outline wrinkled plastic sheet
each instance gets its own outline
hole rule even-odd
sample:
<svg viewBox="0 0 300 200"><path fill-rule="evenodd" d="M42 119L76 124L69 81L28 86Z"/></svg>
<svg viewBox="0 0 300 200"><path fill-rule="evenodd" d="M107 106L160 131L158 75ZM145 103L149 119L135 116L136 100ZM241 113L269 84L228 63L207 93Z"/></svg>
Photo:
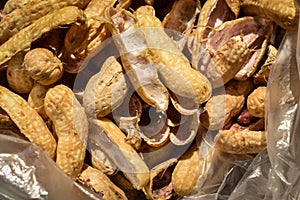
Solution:
<svg viewBox="0 0 300 200"><path fill-rule="evenodd" d="M73 181L67 176L56 166L55 162L48 157L40 148L31 143L19 138L2 134L0 132L0 200L12 200L41 199L55 199L53 200L62 199L83 200L101 199L100 195L95 193L81 185L78 184Z"/></svg>

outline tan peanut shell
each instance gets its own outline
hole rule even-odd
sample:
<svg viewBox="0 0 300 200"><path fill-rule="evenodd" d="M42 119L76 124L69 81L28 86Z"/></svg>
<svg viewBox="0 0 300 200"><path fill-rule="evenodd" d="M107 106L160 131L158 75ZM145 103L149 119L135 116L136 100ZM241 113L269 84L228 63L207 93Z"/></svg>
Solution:
<svg viewBox="0 0 300 200"><path fill-rule="evenodd" d="M153 62L157 68L162 81L167 87L169 89L176 94L193 99L193 101L200 104L206 101L210 98L212 89L210 83L207 78L197 71L191 67L189 61L182 53L174 42L164 31L160 20L153 15L136 12L136 16L138 24L140 28L146 39L147 44L150 51L150 56Z"/></svg>
<svg viewBox="0 0 300 200"><path fill-rule="evenodd" d="M106 17L112 22L109 27L111 32L114 36L113 38L118 49L119 50L123 66L134 88L140 97L148 104L152 106L156 107L157 111L164 111L167 109L169 100L169 95L168 91L159 79L156 67L152 63L148 56L149 52L146 42L145 38L142 34L137 28L136 20L134 16L129 12L125 10L119 10L111 8L106 10ZM123 23L120 25L120 21Z"/></svg>
<svg viewBox="0 0 300 200"><path fill-rule="evenodd" d="M112 146L109 148L101 149L104 151L106 150L111 152L106 152L109 157L116 166L122 171L126 178L130 181L134 188L139 190L149 183L149 170L146 164L131 145L125 142L126 137L124 133L111 121L105 118L100 119L96 120L95 119L90 122L97 126L99 130L102 137L101 141L103 146Z"/></svg>
<svg viewBox="0 0 300 200"><path fill-rule="evenodd" d="M233 78L235 74L239 71L246 60L249 54L249 50L246 43L243 40L241 36L234 36L227 41L218 49L216 51L210 50L210 52L212 55L212 60L209 64L207 68L207 77L211 83L213 88L217 88L225 84Z"/></svg>
<svg viewBox="0 0 300 200"><path fill-rule="evenodd" d="M110 36L107 26L103 23L105 22L103 19L106 8L114 5L118 1L114 0L101 0L103 1L95 0L91 0L83 11L86 17L85 23L81 24L73 24L68 31L65 37L64 42L65 52L63 52L62 60L66 62L65 70L70 73L78 73L84 69L80 63L91 53L105 40Z"/></svg>
<svg viewBox="0 0 300 200"><path fill-rule="evenodd" d="M266 88L265 86L261 86L257 88L248 96L247 101L247 107L249 111L253 116L261 118L264 118L265 112L265 107L264 109L265 103L266 92Z"/></svg>
<svg viewBox="0 0 300 200"><path fill-rule="evenodd" d="M7 73L7 80L12 90L20 94L25 94L29 93L32 88L33 87L34 81L27 73L25 68L23 65L23 61L25 53L26 52L20 52L11 58L8 64Z"/></svg>
<svg viewBox="0 0 300 200"><path fill-rule="evenodd" d="M297 2L293 0L279 0L275 1L267 0L242 0L241 2L241 6L243 13L250 15L258 15L272 20L285 29L294 29L297 23Z"/></svg>
<svg viewBox="0 0 300 200"><path fill-rule="evenodd" d="M89 166L87 166L87 168L83 170L80 174L78 178L78 181L88 186L93 190L98 193L101 193L102 195L103 200L112 200L116 199L127 200L127 198L124 192L111 181L108 176L101 172L101 171Z"/></svg>
<svg viewBox="0 0 300 200"><path fill-rule="evenodd" d="M0 85L0 107L5 110L11 119L17 126L20 130L22 134L23 134L34 144L42 148L46 153L46 154L52 158L54 158L56 149L56 142L53 136L49 130L41 117L23 98L4 87Z"/></svg>
<svg viewBox="0 0 300 200"><path fill-rule="evenodd" d="M43 119L47 119L48 118L45 111L44 104L44 99L49 88L48 86L44 86L37 83L36 83L31 90L28 97L28 104L40 114L43 118Z"/></svg>
<svg viewBox="0 0 300 200"><path fill-rule="evenodd" d="M74 95L71 89L64 85L57 85L56 87L50 88L46 94L44 104L46 113L52 121L54 125L55 131L58 137L57 153L56 158L56 164L69 176L73 179L78 175L82 168L85 156L88 132L88 123L86 115L84 109L78 101Z"/></svg>
<svg viewBox="0 0 300 200"><path fill-rule="evenodd" d="M106 116L110 113L116 108L121 105L127 93L129 87L126 81L121 64L117 61L115 57L112 56L107 58L99 72L90 78L86 86L83 97L83 105L88 115L94 118L98 118Z"/></svg>
<svg viewBox="0 0 300 200"><path fill-rule="evenodd" d="M205 162L203 158L200 158L199 149L194 146L190 148L180 157L180 158L172 174L172 183L174 191L178 194L182 196L191 195L196 189L198 185L199 177L200 179L204 175L202 170L205 165Z"/></svg>
<svg viewBox="0 0 300 200"><path fill-rule="evenodd" d="M148 185L143 189L144 192L148 198L149 199L159 200L162 199L169 199L172 197L173 193L173 188L171 180L172 174L172 173L177 162L177 159L173 158L161 163L150 170L150 181Z"/></svg>
<svg viewBox="0 0 300 200"><path fill-rule="evenodd" d="M223 128L223 126L230 122L230 120L234 117L239 114L243 107L245 99L245 97L241 95L240 96L236 96L225 94L224 95L220 95L214 96L206 103L204 112L200 115L200 120L203 126L211 130L218 130Z"/></svg>
<svg viewBox="0 0 300 200"><path fill-rule="evenodd" d="M9 13L16 9L20 8L31 1L33 0L8 0L5 4L3 10L2 9L3 14L7 15Z"/></svg>
<svg viewBox="0 0 300 200"><path fill-rule="evenodd" d="M99 170L105 174L108 175L112 175L116 173L117 172L117 168L116 166L109 158L104 152L99 149L90 149L91 157L91 162L93 167Z"/></svg>
<svg viewBox="0 0 300 200"><path fill-rule="evenodd" d="M73 23L77 21L81 21L85 20L84 12L77 7L73 6L68 6L55 11L44 16L35 21L30 25L22 29L14 35L8 39L5 43L1 44L0 49L0 66L6 62L13 56L17 53L27 48L30 48L31 43L42 36L45 33L49 32L49 31L62 25ZM0 30L4 28L0 26Z"/></svg>
<svg viewBox="0 0 300 200"><path fill-rule="evenodd" d="M215 140L216 140L215 148L228 153L237 154L249 154L258 153L264 149L266 148L267 142L267 132L265 131L260 131L240 130L220 130Z"/></svg>
<svg viewBox="0 0 300 200"><path fill-rule="evenodd" d="M268 53L266 61L263 64L257 73L254 75L253 80L254 84L259 85L266 85L268 80L271 67L275 59L277 54L277 50L274 46L270 45L268 47Z"/></svg>
<svg viewBox="0 0 300 200"><path fill-rule="evenodd" d="M0 21L0 45L6 41L15 34L24 28L29 26L45 16L50 13L54 11L54 14L58 10L65 7L70 6L81 8L85 7L90 0L32 0L32 1L6 15L4 19ZM45 26L41 23L39 27L41 30L37 32L37 37L44 27L47 30L45 27L52 26L58 22L64 20L69 17L63 15L58 13L59 15L53 18L51 17L47 22L50 24ZM19 37L21 43L25 41L21 39L27 35L23 35L23 37ZM36 34L36 29L32 32ZM73 11L73 14L76 14L76 11ZM50 21L53 23L49 23Z"/></svg>
<svg viewBox="0 0 300 200"><path fill-rule="evenodd" d="M252 79L248 79L243 81L240 81L235 79L231 79L226 85L225 83L225 90L226 94L230 95L237 96L243 95L244 97L248 96L249 93L253 90L254 86Z"/></svg>
<svg viewBox="0 0 300 200"><path fill-rule="evenodd" d="M49 85L53 84L59 80L62 77L63 73L63 65L59 58L58 58L49 50L45 48L36 48L27 52L25 55L23 64L28 75L38 83L42 85Z"/></svg>

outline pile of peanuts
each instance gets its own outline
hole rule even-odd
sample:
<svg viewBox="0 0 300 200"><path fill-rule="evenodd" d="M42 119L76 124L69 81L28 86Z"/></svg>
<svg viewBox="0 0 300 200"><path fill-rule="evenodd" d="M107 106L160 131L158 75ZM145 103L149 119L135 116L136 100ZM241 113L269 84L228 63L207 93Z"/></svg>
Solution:
<svg viewBox="0 0 300 200"><path fill-rule="evenodd" d="M267 147L267 131L264 126L266 89L271 67L276 57L278 47L286 31L294 29L297 22L297 6L294 0L277 1L267 0L176 0L169 1L129 0L7 0L0 4L0 131L21 137L40 147L54 161L61 170L73 180L86 185L96 192L102 193L103 199L168 199L191 195L199 191L198 186L206 180L211 168L218 168L221 178L231 165L217 166L220 162L220 155L227 155L232 161L242 159L247 155L255 155ZM215 135L211 151L206 157L201 156L200 148L207 135ZM80 82L80 91L74 86Z"/></svg>

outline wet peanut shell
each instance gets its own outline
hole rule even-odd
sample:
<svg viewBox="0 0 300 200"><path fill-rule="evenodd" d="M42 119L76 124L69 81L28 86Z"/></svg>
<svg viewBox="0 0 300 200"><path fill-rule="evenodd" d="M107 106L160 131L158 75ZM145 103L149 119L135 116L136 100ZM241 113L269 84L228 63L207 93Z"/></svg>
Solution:
<svg viewBox="0 0 300 200"><path fill-rule="evenodd" d="M101 193L102 195L103 200L113 200L118 199L127 200L127 198L124 192L111 181L108 176L101 172L101 171L89 166L87 166L87 168L82 171L78 177L77 180L82 183L87 185L88 186L93 190L98 193Z"/></svg>
<svg viewBox="0 0 300 200"><path fill-rule="evenodd" d="M3 110L7 112L7 113L11 119L17 126L20 129L21 133L25 135L30 141L43 149L49 157L54 158L56 149L56 142L53 136L47 127L40 115L20 96L12 92L6 88L0 85L0 106Z"/></svg>
<svg viewBox="0 0 300 200"><path fill-rule="evenodd" d="M115 57L111 56L113 57L108 57L102 66L100 72L92 76L89 80L84 91L83 98L83 105L88 115L94 118L99 118L107 115L113 111L116 108L121 105L128 91L129 86L126 81L121 64L117 61Z"/></svg>
<svg viewBox="0 0 300 200"><path fill-rule="evenodd" d="M190 148L180 157L180 158L172 174L172 182L173 188L176 193L180 195L185 196L192 194L194 192L198 185L198 180L203 176L202 172L202 168L205 166L205 162L202 157L200 159L199 149L194 146Z"/></svg>
<svg viewBox="0 0 300 200"><path fill-rule="evenodd" d="M224 85L234 77L236 73L240 70L242 66L245 62L250 52L246 44L243 40L241 36L234 36L226 42L216 51L211 51L212 59L210 63L207 68L207 72L206 74L211 83L213 88L217 88Z"/></svg>
<svg viewBox="0 0 300 200"><path fill-rule="evenodd" d="M215 139L216 141L215 148L228 153L239 154L251 154L258 153L261 151L266 148L267 142L267 132L265 131L261 131L239 130L220 130L218 134Z"/></svg>
<svg viewBox="0 0 300 200"><path fill-rule="evenodd" d="M17 53L27 48L30 48L31 43L41 37L45 33L49 32L49 31L62 25L69 24L79 21L84 21L85 17L83 11L77 7L73 6L69 6L61 9L57 10L42 17L35 21L30 25L22 29L11 37L4 43L0 47L0 65L1 65L8 61L13 56ZM49 23L50 20L53 23Z"/></svg>
<svg viewBox="0 0 300 200"><path fill-rule="evenodd" d="M159 19L152 15L140 13L136 13L136 17L138 22L139 27L142 28L142 31L146 39L147 44L150 50L150 54L149 55L156 66L159 72L160 78L167 87L173 92L181 96L191 98L196 103L200 104L208 100L211 94L211 85L207 78L197 71L191 67L189 62L187 58L183 55L177 47L173 40L164 32L163 28Z"/></svg>
<svg viewBox="0 0 300 200"><path fill-rule="evenodd" d="M249 111L252 115L256 117L263 118L265 117L265 110L264 105L265 107L266 88L265 86L260 86L254 90L247 98L247 107Z"/></svg>
<svg viewBox="0 0 300 200"><path fill-rule="evenodd" d="M125 176L132 184L134 188L139 190L149 183L149 170L145 163L133 147L125 142L126 137L124 133L111 121L105 118L103 118L96 120L91 120L90 123L92 127L90 135L92 140L97 140L100 145L98 146L107 147L111 148L104 148L100 150L104 151L108 155L112 162L122 171Z"/></svg>
<svg viewBox="0 0 300 200"><path fill-rule="evenodd" d="M81 8L85 7L90 0L40 0L32 0L32 1L6 15L5 19L0 21L0 44L2 44L19 31L33 23L40 18L52 12L68 6L72 6L76 7ZM60 15L54 18L49 20L55 23L58 21L62 21L58 18L64 19L68 18L62 15ZM47 27L50 25L44 26L41 23L41 27ZM73 11L75 15L77 11ZM37 31L33 30L33 34Z"/></svg>
<svg viewBox="0 0 300 200"><path fill-rule="evenodd" d="M111 32L114 36L113 38L116 45L121 55L122 64L124 69L137 93L146 103L157 108L157 111L165 111L168 106L169 92L159 79L156 67L153 64L148 55L149 53L145 38L139 30L137 30L136 20L134 16L129 12L125 10L119 10L111 8L106 10L106 17L112 22L109 27Z"/></svg>
<svg viewBox="0 0 300 200"><path fill-rule="evenodd" d="M69 176L74 180L81 170L84 162L86 151L88 131L88 123L86 114L84 109L76 98L71 89L64 85L57 85L56 87L50 88L46 94L44 102L45 109L46 113L53 123L58 140L56 160L56 164Z"/></svg>
<svg viewBox="0 0 300 200"><path fill-rule="evenodd" d="M217 130L222 129L224 125L225 125L234 117L239 114L243 107L245 99L245 97L241 95L242 96L236 96L225 94L221 95L214 96L206 103L204 112L200 115L200 120L202 124L204 127L209 129L210 130Z"/></svg>
<svg viewBox="0 0 300 200"><path fill-rule="evenodd" d="M42 85L49 85L53 84L59 80L62 76L63 74L63 65L59 58L56 57L50 50L43 48L36 48L31 50L26 53L24 58L23 65L25 67L26 71L27 74L38 83Z"/></svg>
<svg viewBox="0 0 300 200"><path fill-rule="evenodd" d="M285 29L293 29L296 27L297 21L297 1L291 0L279 0L275 1L269 0L241 0L241 6L242 12L248 15L258 15L272 20Z"/></svg>
<svg viewBox="0 0 300 200"><path fill-rule="evenodd" d="M25 51L21 52L20 52L11 58L8 63L7 71L7 75L6 77L10 87L12 90L20 94L25 94L29 93L33 86L34 82L34 81L28 74L23 64L24 57L26 52Z"/></svg>

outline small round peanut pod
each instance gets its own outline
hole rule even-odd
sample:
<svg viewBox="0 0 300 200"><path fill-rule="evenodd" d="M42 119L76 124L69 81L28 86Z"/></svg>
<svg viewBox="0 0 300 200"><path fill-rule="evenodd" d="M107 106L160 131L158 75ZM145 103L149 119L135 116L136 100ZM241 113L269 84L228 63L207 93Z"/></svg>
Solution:
<svg viewBox="0 0 300 200"><path fill-rule="evenodd" d="M266 93L266 88L265 86L261 86L256 89L248 96L247 101L247 107L251 115L256 116L254 117L264 118L265 113L264 104Z"/></svg>
<svg viewBox="0 0 300 200"><path fill-rule="evenodd" d="M23 64L26 70L28 75L37 82L42 85L50 85L54 83L60 79L62 77L63 73L63 65L61 61L50 51L48 49L42 48L36 48L26 53Z"/></svg>
<svg viewBox="0 0 300 200"><path fill-rule="evenodd" d="M8 64L7 73L7 80L11 89L16 92L20 94L25 94L29 93L33 86L34 82L34 81L27 73L23 65L22 65L25 53L26 52L21 52L12 57Z"/></svg>

